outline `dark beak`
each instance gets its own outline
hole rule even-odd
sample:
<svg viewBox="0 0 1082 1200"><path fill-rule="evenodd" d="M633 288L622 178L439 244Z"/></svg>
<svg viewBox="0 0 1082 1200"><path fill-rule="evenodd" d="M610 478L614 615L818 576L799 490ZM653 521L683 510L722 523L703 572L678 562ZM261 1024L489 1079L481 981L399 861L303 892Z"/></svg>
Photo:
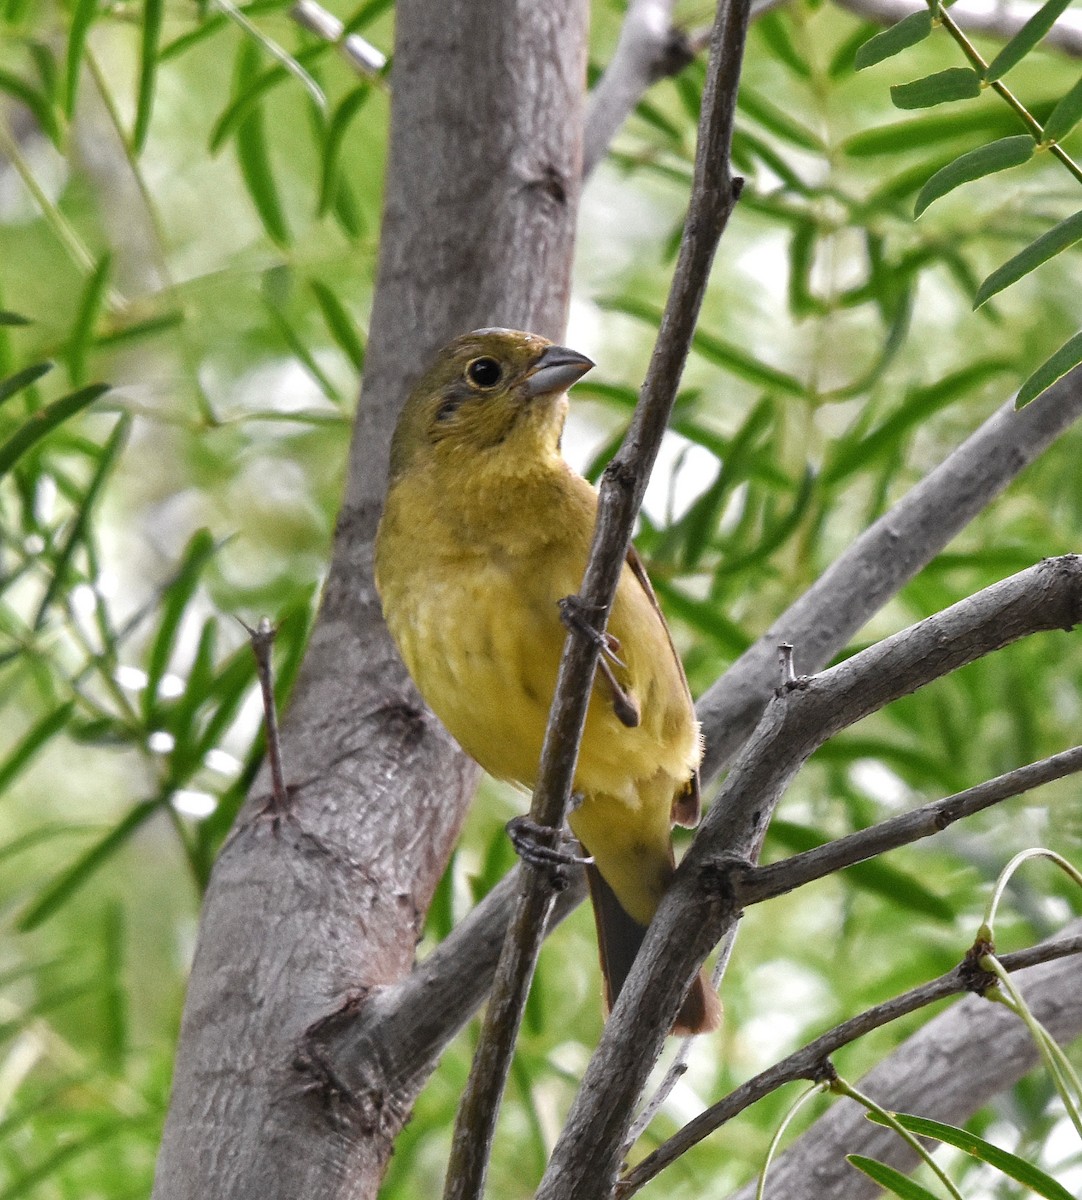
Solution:
<svg viewBox="0 0 1082 1200"><path fill-rule="evenodd" d="M593 361L581 354L566 347L554 345L546 348L534 365L525 381L524 388L528 397L532 398L544 395L563 392L579 379L595 365Z"/></svg>

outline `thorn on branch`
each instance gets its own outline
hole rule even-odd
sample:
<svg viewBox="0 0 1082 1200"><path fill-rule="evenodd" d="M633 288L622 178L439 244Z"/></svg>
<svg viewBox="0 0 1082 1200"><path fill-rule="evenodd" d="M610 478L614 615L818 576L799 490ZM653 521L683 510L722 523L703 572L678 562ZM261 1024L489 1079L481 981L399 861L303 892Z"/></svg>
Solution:
<svg viewBox="0 0 1082 1200"><path fill-rule="evenodd" d="M256 663L264 710L268 761L272 780L272 793L259 815L271 817L274 833L278 832L282 818L291 814L291 794L284 777L273 681L272 651L277 629L267 617L262 617L255 629L240 621L248 633Z"/></svg>

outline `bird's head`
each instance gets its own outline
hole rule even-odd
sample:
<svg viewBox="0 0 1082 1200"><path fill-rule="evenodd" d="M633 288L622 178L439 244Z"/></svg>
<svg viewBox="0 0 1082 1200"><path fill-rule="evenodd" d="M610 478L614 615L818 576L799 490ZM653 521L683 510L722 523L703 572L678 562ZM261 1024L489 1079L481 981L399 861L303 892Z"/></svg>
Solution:
<svg viewBox="0 0 1082 1200"><path fill-rule="evenodd" d="M504 447L521 456L557 452L566 412L566 389L595 365L587 357L533 334L504 329L481 329L462 336L443 347L408 397L400 416L391 446L391 472L392 480L406 471L439 459L458 460Z"/></svg>

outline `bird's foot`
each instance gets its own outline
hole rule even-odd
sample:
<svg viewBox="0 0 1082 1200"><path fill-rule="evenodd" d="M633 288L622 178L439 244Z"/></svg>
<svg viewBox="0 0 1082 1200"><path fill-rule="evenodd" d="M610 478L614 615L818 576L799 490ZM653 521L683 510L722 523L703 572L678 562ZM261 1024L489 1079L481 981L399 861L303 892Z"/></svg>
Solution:
<svg viewBox="0 0 1082 1200"><path fill-rule="evenodd" d="M562 848L571 840L563 832L535 822L529 816L523 815L514 818L507 823L506 828L515 851L524 862L536 868L549 871L554 887L562 891L568 884L560 869L567 867L593 864L593 858L579 855Z"/></svg>
<svg viewBox="0 0 1082 1200"><path fill-rule="evenodd" d="M587 611L603 611L593 606L586 606L578 595L563 597L558 603L562 620L567 627L593 643L599 649L598 669L610 690L614 712L620 722L631 729L639 725L641 715L638 704L633 695L624 688L616 678L611 664L627 671L626 665L618 656L620 641L612 633L596 629L587 618Z"/></svg>

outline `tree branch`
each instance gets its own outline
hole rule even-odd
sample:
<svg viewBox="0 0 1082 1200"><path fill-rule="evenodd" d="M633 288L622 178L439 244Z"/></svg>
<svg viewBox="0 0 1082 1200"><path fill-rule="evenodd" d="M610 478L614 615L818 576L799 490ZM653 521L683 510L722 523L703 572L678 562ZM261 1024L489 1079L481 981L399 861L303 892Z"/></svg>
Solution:
<svg viewBox="0 0 1082 1200"><path fill-rule="evenodd" d="M688 1150L751 1105L787 1083L800 1079L817 1080L829 1074L829 1058L838 1050L878 1028L947 997L966 991L979 991L982 979L987 987L996 981L984 973L967 959L949 972L841 1023L735 1089L721 1101L708 1108L628 1172L617 1185L617 1196L622 1200L637 1191ZM1002 964L1011 972L1082 953L1082 931L1001 957ZM978 1003L979 1013L970 1030L982 1027L995 1010ZM987 1049L997 1042L989 1036L973 1037ZM1082 1028L1082 1007L1077 1024ZM830 1195L830 1191L817 1191L817 1195ZM790 1195L783 1187L778 1195ZM1077 922L1073 928L1082 929Z"/></svg>
<svg viewBox="0 0 1082 1200"><path fill-rule="evenodd" d="M694 177L685 227L663 319L636 410L621 449L604 473L590 555L579 596L583 613L602 632L624 564L632 530L667 423L690 346L717 245L740 191L729 170L729 153L748 14L748 0L722 1L716 16L701 110ZM478 1196L482 1189L497 1112L544 930L552 884L547 871L525 864L507 938L498 965L477 1051L457 1117L445 1192L446 1200ZM572 632L565 641L530 814L536 824L558 831L565 820L600 642Z"/></svg>
<svg viewBox="0 0 1082 1200"><path fill-rule="evenodd" d="M759 719L774 687L778 644L793 644L796 670L810 674L825 665L886 602L1082 414L1082 369L1075 369L1032 404L1017 412L1009 401L855 541L801 597L700 697L697 707L705 738L704 779L714 778L746 740Z"/></svg>
<svg viewBox="0 0 1082 1200"><path fill-rule="evenodd" d="M686 990L708 952L739 920L739 906L730 884L756 858L771 815L783 791L808 756L829 737L891 701L990 652L1036 631L1069 628L1082 619L1082 560L1074 555L1045 561L991 587L793 687L781 690L738 758L665 897L601 1036L537 1198L604 1195L616 1169L611 1147L619 1147L636 1102Z"/></svg>
<svg viewBox="0 0 1082 1200"><path fill-rule="evenodd" d="M1040 5L985 3L978 0L960 0L951 9L951 16L962 29L1006 40L1014 36L1038 9ZM866 20L890 26L916 12L927 11L927 5L921 0L836 0L839 6ZM1061 16L1046 36L1042 44L1053 47L1073 57L1082 56L1082 15L1069 10Z"/></svg>
<svg viewBox="0 0 1082 1200"><path fill-rule="evenodd" d="M1046 783L1082 770L1082 745L1023 766L953 795L766 866L752 868L735 883L736 899L743 906L762 902L881 854L938 833L957 821Z"/></svg>
<svg viewBox="0 0 1082 1200"><path fill-rule="evenodd" d="M969 996L929 1022L868 1073L859 1083L860 1089L895 1111L913 1112L958 1125L1033 1069L1040 1059L1024 1023L1000 1005L993 1005L977 996ZM882 1194L876 1185L849 1166L846 1154L863 1153L903 1170L913 1169L915 1158L907 1144L867 1119L858 1105L837 1103L782 1155L771 1169L770 1188L788 1200L820 1200L825 1196L845 1196L847 1200L872 1200ZM1082 1033L1082 1006L1079 1002L1079 963L1068 957L1026 970L1018 982L1036 1016L1060 1044L1067 1044ZM753 1200L755 1185L747 1185L730 1200ZM1078 941L1078 921L1063 931Z"/></svg>

